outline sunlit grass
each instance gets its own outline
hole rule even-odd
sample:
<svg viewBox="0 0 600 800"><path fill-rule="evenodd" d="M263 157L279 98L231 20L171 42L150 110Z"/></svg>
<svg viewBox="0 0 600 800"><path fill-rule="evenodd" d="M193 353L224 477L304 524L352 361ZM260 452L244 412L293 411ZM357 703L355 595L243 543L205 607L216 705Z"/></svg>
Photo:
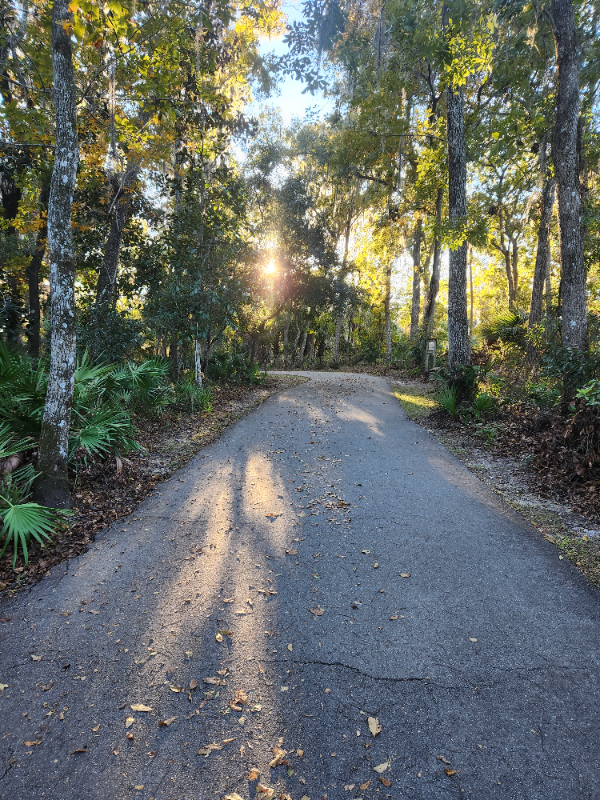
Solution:
<svg viewBox="0 0 600 800"><path fill-rule="evenodd" d="M432 396L432 388L419 384L409 384L400 386L392 387L395 395L411 420L417 420L426 418L433 411L440 406Z"/></svg>

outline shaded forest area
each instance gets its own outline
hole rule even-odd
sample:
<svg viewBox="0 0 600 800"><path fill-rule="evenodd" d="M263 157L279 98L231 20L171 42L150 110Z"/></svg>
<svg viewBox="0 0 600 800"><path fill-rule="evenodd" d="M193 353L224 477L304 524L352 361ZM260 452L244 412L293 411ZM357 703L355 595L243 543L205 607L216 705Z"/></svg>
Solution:
<svg viewBox="0 0 600 800"><path fill-rule="evenodd" d="M268 369L368 369L430 379L445 424L487 427L519 449L527 441L534 469L550 471L557 487L594 517L600 513L600 360L599 137L598 133L599 7L594 1L424 3L419 0L308 0L301 20L288 23L278 0L176 2L0 2L0 190L3 214L0 241L0 486L1 544L13 568L72 524L71 507L81 471L123 467L160 420L200 420L219 412L224 388L262 386ZM326 101L327 111L285 123L277 107L277 84L288 75ZM285 58L270 53L267 40L283 36L289 50Z"/></svg>

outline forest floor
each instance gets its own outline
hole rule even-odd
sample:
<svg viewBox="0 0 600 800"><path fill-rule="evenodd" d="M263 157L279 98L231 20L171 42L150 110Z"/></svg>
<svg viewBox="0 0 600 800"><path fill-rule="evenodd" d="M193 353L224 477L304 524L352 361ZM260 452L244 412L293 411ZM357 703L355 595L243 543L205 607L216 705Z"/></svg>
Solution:
<svg viewBox="0 0 600 800"><path fill-rule="evenodd" d="M407 419L385 378L323 372L307 374L309 381L275 393L153 490L127 519L111 523L83 553L55 566L35 585L2 600L0 622L0 800L256 800L450 800L598 800L598 730L600 726L600 593L548 542L427 431Z"/></svg>
<svg viewBox="0 0 600 800"><path fill-rule="evenodd" d="M391 378L390 382L393 390L409 417L420 424L440 441L486 484L539 530L547 540L556 545L561 551L559 558L567 558L595 585L600 586L600 517L592 510L582 510L564 474L546 475L544 480L540 480L540 474L532 468L533 455L529 443L500 419L483 422L453 420L448 414L439 411L439 407L433 398L434 385L409 379Z"/></svg>
<svg viewBox="0 0 600 800"><path fill-rule="evenodd" d="M133 513L138 505L159 482L168 478L174 471L188 462L199 450L217 439L225 429L276 392L305 381L301 376L272 375L267 377L263 385L210 384L213 408L210 412L194 412L172 407L159 417L137 417L138 433L136 440L143 449L124 458L80 463L76 474L72 475L73 515L66 529L54 544L44 549L32 545L28 567L20 559L14 571L12 552L8 551L0 560L0 593L12 593L37 581L55 565L85 551L94 540L96 534L108 525Z"/></svg>

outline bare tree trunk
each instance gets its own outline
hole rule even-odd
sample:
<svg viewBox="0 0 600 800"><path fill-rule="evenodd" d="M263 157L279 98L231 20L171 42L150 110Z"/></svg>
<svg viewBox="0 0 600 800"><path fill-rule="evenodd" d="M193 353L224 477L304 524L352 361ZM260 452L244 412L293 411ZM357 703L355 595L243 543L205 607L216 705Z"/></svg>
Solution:
<svg viewBox="0 0 600 800"><path fill-rule="evenodd" d="M50 191L50 184L45 182L40 193L40 227L37 233L35 250L26 269L28 288L29 305L27 334L29 355L35 360L39 359L41 336L41 310L39 286L40 271L46 249L48 227L47 214Z"/></svg>
<svg viewBox="0 0 600 800"><path fill-rule="evenodd" d="M68 445L76 359L76 338L74 284L75 270L71 223L73 198L79 159L76 107L76 94L71 42L63 26L64 22L73 19L66 0L54 0L51 32L54 98L56 113L55 156L51 182L48 216L48 240L51 270L51 354L47 391L40 435L38 466L39 475L35 488L36 499L43 504L58 507L69 507L68 462Z"/></svg>
<svg viewBox="0 0 600 800"><path fill-rule="evenodd" d="M422 229L422 220L420 217L415 230L412 256L413 260L413 275L411 316L410 331L410 341L414 343L418 340L419 326L419 317L421 301L421 259Z"/></svg>
<svg viewBox="0 0 600 800"><path fill-rule="evenodd" d="M178 357L178 336L177 332L172 332L170 337L169 350L169 359L171 380L177 383L179 370Z"/></svg>
<svg viewBox="0 0 600 800"><path fill-rule="evenodd" d="M551 241L549 237L548 245L546 266L545 271L545 287L544 291L545 295L545 310L546 316L550 314L552 306L552 285L551 276L552 254Z"/></svg>
<svg viewBox="0 0 600 800"><path fill-rule="evenodd" d="M441 251L441 243L440 234L442 218L443 200L443 189L439 188L437 193L436 202L436 224L434 236L432 270L427 299L424 311L423 327L424 331L424 336L426 339L430 337L432 332L437 298L439 290ZM427 353L425 357L427 360Z"/></svg>
<svg viewBox="0 0 600 800"><path fill-rule="evenodd" d="M587 316L586 277L584 261L579 178L578 127L580 105L579 72L579 59L577 49L577 32L575 27L573 6L571 0L552 0L551 6L552 22L556 48L558 73L556 120L552 136L552 154L556 177L560 230L562 309L562 337L564 346L584 350L587 345Z"/></svg>
<svg viewBox="0 0 600 800"><path fill-rule="evenodd" d="M546 171L542 195L542 199L540 220L538 229L536 258L528 322L528 329L530 333L542 318L544 285L548 269L550 242L550 226L554 202L555 190L555 179ZM528 340L526 362L530 368L537 359L537 350L533 342Z"/></svg>
<svg viewBox="0 0 600 800"><path fill-rule="evenodd" d="M299 355L299 364L302 365L304 361L306 344L307 342L307 337L308 335L307 331L304 331L302 342Z"/></svg>
<svg viewBox="0 0 600 800"><path fill-rule="evenodd" d="M334 339L334 363L337 364L339 363L339 358L340 340L343 321L342 315L338 314L336 317L336 323Z"/></svg>
<svg viewBox="0 0 600 800"><path fill-rule="evenodd" d="M449 86L446 91L446 113L447 121L449 217L452 228L465 223L467 210L466 183L466 143L464 125L464 93L462 87L453 88ZM470 363L470 351L467 310L466 274L467 260L467 242L465 241L450 251L448 298L448 363L450 367Z"/></svg>
<svg viewBox="0 0 600 800"><path fill-rule="evenodd" d="M110 228L105 247L103 261L98 276L96 288L96 306L114 308L116 301L116 286L119 258L124 228L127 222L131 205L131 196L123 186L119 186L114 201L114 208Z"/></svg>
<svg viewBox="0 0 600 800"><path fill-rule="evenodd" d="M511 267L513 290L514 303L517 304L518 292L518 286L519 282L518 277L518 241L516 233L511 240Z"/></svg>

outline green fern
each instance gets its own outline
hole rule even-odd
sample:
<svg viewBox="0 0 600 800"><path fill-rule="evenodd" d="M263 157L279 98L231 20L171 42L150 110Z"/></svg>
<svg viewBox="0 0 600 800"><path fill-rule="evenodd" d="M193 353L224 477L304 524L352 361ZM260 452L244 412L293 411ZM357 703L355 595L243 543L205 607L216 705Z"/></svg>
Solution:
<svg viewBox="0 0 600 800"><path fill-rule="evenodd" d="M454 417L458 415L458 408L459 404L458 399L458 392L455 386L443 388L436 396L436 399L441 406L452 416Z"/></svg>
<svg viewBox="0 0 600 800"><path fill-rule="evenodd" d="M0 540L4 540L0 553L0 558L9 547L13 547L13 570L15 566L20 548L23 554L25 565L28 565L28 545L33 537L43 548L56 532L60 523L64 521L67 512L42 506L32 502L14 504L6 497L0 495L0 516L2 520L2 528L0 532Z"/></svg>

